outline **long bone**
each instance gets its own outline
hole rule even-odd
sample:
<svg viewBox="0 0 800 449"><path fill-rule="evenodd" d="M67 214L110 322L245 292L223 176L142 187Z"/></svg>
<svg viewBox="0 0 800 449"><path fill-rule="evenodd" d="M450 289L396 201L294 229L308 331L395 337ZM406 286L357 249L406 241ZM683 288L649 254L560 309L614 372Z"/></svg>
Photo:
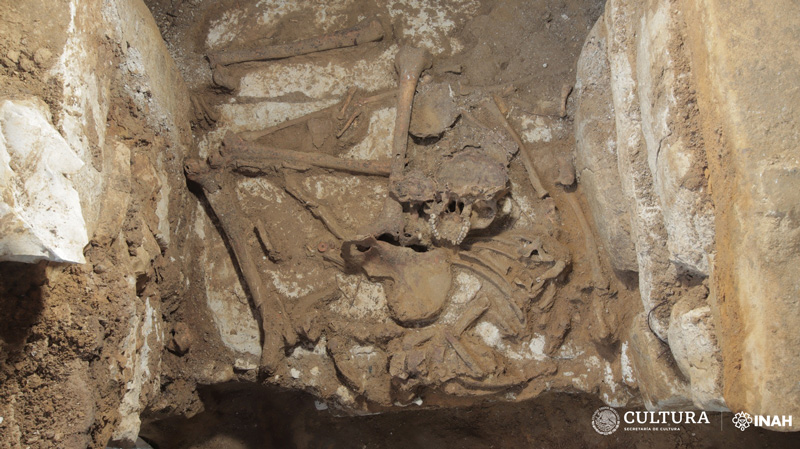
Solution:
<svg viewBox="0 0 800 449"><path fill-rule="evenodd" d="M531 183L540 198L546 197L548 193L541 182L540 178L537 173L534 165L520 136L514 129L500 110L496 97L494 101L487 101L488 108L492 115L508 132L519 147L522 160Z"/></svg>
<svg viewBox="0 0 800 449"><path fill-rule="evenodd" d="M399 49L395 59L395 67L399 76L399 89L396 113L395 126L393 133L393 145L392 172L389 180L396 181L401 177L405 164L411 113L414 95L421 73L432 66L432 59L428 50L405 46Z"/></svg>
<svg viewBox="0 0 800 449"><path fill-rule="evenodd" d="M593 236L592 231L584 215L575 193L569 193L565 195L568 203L572 209L575 216L579 224L584 237L584 241L586 256L589 260L592 274L592 280L595 287L599 289L604 289L608 288L608 282L603 274L598 257L598 251Z"/></svg>
<svg viewBox="0 0 800 449"><path fill-rule="evenodd" d="M228 134L223 141L226 151L225 159L226 165L238 171L251 172L266 172L270 167L274 167L278 161L292 164L307 165L358 174L381 176L389 176L391 172L389 163L380 161L366 161L350 159L344 159L329 155L271 148L266 146L244 141L236 135Z"/></svg>
<svg viewBox="0 0 800 449"><path fill-rule="evenodd" d="M427 50L404 46L399 49L395 59L395 68L399 74L395 126L393 132L391 169L389 179L392 187L402 180L405 163L409 134L409 128L414 95L421 73L432 66L432 57ZM399 236L403 225L403 209L402 205L393 192L391 187L379 219L376 223L368 225L366 235L377 235L387 233Z"/></svg>
<svg viewBox="0 0 800 449"><path fill-rule="evenodd" d="M261 277L246 235L255 228L247 222L239 209L237 201L222 186L218 170L210 170L204 161L193 159L185 161L185 171L188 179L200 184L211 207L218 219L229 241L247 287L261 316L263 343L261 366L267 372L273 372L280 362L280 358L284 348L294 346L297 342L297 336L285 307L279 296L275 294L268 294L268 289Z"/></svg>
<svg viewBox="0 0 800 449"><path fill-rule="evenodd" d="M306 54L339 48L343 48L380 40L385 36L379 20L363 21L354 27L327 34L287 44L273 45L256 50L225 51L209 54L209 60L212 67L219 65L228 65L245 62L283 59Z"/></svg>

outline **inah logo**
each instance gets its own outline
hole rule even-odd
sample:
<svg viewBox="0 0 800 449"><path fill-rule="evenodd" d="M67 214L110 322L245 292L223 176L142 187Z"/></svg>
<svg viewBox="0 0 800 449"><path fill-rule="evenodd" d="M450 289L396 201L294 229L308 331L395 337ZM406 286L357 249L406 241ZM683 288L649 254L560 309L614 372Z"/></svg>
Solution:
<svg viewBox="0 0 800 449"><path fill-rule="evenodd" d="M743 431L752 424L753 420L749 414L745 412L738 412L732 419L734 425L742 431Z"/></svg>
<svg viewBox="0 0 800 449"><path fill-rule="evenodd" d="M731 419L736 427L743 431L751 425L763 427L792 427L792 415L780 415L755 415L751 416L748 412L739 412Z"/></svg>
<svg viewBox="0 0 800 449"><path fill-rule="evenodd" d="M615 432L618 428L620 424L620 418L616 410L610 407L604 406L595 411L592 417L592 427L600 434L605 435L609 435Z"/></svg>

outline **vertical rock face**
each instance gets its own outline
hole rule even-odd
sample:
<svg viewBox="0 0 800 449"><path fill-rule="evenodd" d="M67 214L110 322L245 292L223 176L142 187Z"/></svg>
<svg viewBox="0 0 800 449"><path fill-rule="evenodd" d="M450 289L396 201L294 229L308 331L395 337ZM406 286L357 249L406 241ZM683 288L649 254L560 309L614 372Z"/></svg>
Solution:
<svg viewBox="0 0 800 449"><path fill-rule="evenodd" d="M614 268L620 271L638 271L635 248L631 236L631 221L628 202L618 201L623 195L617 163L617 140L614 109L611 94L611 81L607 56L607 44L605 20L602 16L593 28L583 48L577 71L576 94L580 107L576 112L576 169L579 181L584 187L598 234Z"/></svg>
<svg viewBox="0 0 800 449"><path fill-rule="evenodd" d="M87 230L81 210L80 199L74 185L66 176L77 172L85 165L51 123L46 105L34 97L26 100L4 101L0 105L0 188L3 193L0 207L0 260L24 262L33 262L44 259L60 262L84 262L83 248L88 242Z"/></svg>
<svg viewBox="0 0 800 449"><path fill-rule="evenodd" d="M181 292L186 282L178 270L167 270L170 261L184 258L178 244L186 233L179 220L188 204L181 164L190 142L188 93L147 8L140 0L68 0L57 2L32 0L23 2L3 2L0 6L0 225L0 315L6 317L0 325L0 414L3 418L2 447L105 447L111 440L123 445L133 445L139 432L139 415L160 391L163 350L168 332L162 318L170 313L163 303ZM74 264L24 264L44 260Z"/></svg>
<svg viewBox="0 0 800 449"><path fill-rule="evenodd" d="M686 14L689 32L687 41L698 80L698 106L704 118L702 131L707 147L712 195L716 208L716 254L712 278L717 300L712 309L717 314L724 367L724 396L731 409L766 415L800 415L800 334L796 331L800 325L800 282L795 269L800 261L800 228L798 220L800 207L800 162L797 151L800 140L798 133L800 94L795 85L800 73L800 49L786 43L796 41L798 3L784 0L743 5L711 0L681 1ZM800 429L800 423L794 422L794 430Z"/></svg>
<svg viewBox="0 0 800 449"><path fill-rule="evenodd" d="M631 360L648 407L662 408L689 403L708 410L743 410L753 414L799 414L797 327L800 322L797 277L788 272L800 259L797 219L800 164L796 155L799 94L786 83L798 77L800 56L796 48L770 44L792 40L790 17L796 17L798 7L785 1L733 7L715 0L645 1L608 0L605 12L586 43L578 67L578 111L576 115L576 158L583 186L591 204L598 235L610 251L611 264L619 270L626 266L624 231L619 218L627 216L636 256L635 265L626 269L639 272L639 287L645 312L631 330ZM679 370L661 370L652 346L662 346L666 342ZM606 195L623 197L625 205L609 204ZM590 86L608 86L608 96ZM595 169L605 176L599 182Z"/></svg>

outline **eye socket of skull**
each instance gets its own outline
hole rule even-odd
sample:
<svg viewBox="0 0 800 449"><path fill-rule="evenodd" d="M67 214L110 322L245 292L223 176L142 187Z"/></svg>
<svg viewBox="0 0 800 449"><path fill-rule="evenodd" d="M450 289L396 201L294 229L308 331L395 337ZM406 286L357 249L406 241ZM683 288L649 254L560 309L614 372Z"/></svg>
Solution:
<svg viewBox="0 0 800 449"><path fill-rule="evenodd" d="M477 200L473 205L470 217L470 229L485 229L493 222L497 212L497 203L493 200L489 201L485 200Z"/></svg>

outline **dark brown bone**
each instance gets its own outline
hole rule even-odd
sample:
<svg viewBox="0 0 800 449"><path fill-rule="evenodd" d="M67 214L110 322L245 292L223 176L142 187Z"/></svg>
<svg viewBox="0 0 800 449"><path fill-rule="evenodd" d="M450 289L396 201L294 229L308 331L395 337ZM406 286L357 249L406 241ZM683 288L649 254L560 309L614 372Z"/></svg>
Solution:
<svg viewBox="0 0 800 449"><path fill-rule="evenodd" d="M267 372L273 372L280 361L283 348L294 346L297 342L297 337L284 305L277 294L269 294L266 286L255 263L255 258L248 243L247 235L255 228L244 217L235 198L231 198L230 189L223 189L218 170L212 170L201 160L186 160L185 167L187 178L201 185L208 201L219 221L228 239L245 282L261 317L263 340L261 367Z"/></svg>
<svg viewBox="0 0 800 449"><path fill-rule="evenodd" d="M282 59L322 51L353 46L383 39L384 33L378 20L363 21L354 27L307 39L287 44L273 45L257 50L224 51L210 54L209 59L212 67L219 65L228 65L245 62Z"/></svg>
<svg viewBox="0 0 800 449"><path fill-rule="evenodd" d="M548 193L542 184L531 159L523 142L517 133L509 123L497 104L498 100L496 98L495 101L487 101L488 108L494 118L495 117L511 136L519 147L521 157L532 185L540 198L546 197Z"/></svg>
<svg viewBox="0 0 800 449"><path fill-rule="evenodd" d="M278 161L293 164L306 165L353 173L380 176L389 176L391 172L389 163L380 161L369 161L350 159L344 159L324 154L277 149L244 141L236 135L228 134L223 141L225 148L227 165L236 170L252 173L268 171L269 167L274 167Z"/></svg>

